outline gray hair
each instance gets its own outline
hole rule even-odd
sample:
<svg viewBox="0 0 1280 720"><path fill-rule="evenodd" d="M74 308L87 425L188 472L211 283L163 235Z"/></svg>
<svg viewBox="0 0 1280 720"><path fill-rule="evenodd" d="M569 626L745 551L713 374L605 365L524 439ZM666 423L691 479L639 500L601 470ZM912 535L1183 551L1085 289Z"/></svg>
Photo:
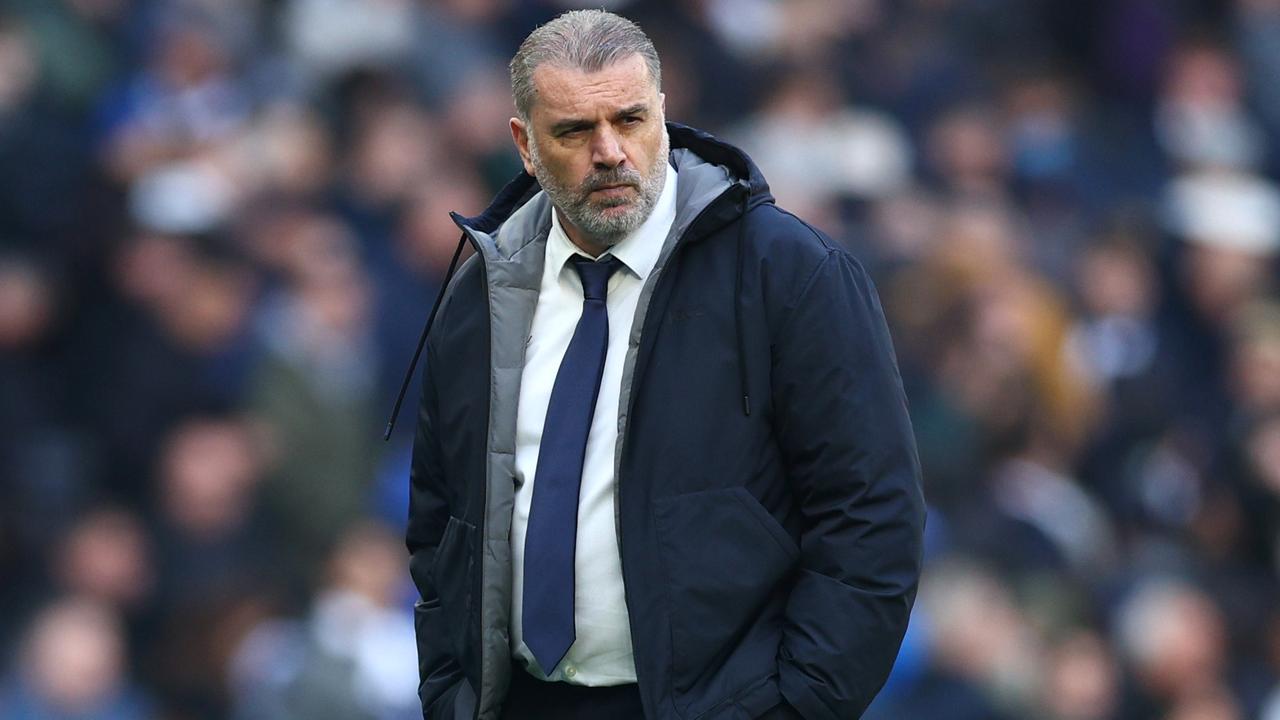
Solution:
<svg viewBox="0 0 1280 720"><path fill-rule="evenodd" d="M534 70L545 64L594 72L637 53L644 59L651 80L655 87L661 87L661 69L656 49L646 34L631 20L603 10L574 10L562 14L553 20L535 29L522 43L510 64L512 89L517 111L521 119L528 121L536 93L533 81Z"/></svg>

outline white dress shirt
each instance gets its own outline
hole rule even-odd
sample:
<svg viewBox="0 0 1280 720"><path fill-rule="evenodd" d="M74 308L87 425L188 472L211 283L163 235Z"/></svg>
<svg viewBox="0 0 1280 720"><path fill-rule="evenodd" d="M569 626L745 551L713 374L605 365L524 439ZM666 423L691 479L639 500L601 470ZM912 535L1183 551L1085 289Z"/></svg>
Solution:
<svg viewBox="0 0 1280 720"><path fill-rule="evenodd" d="M553 673L544 677L522 637L524 547L542 432L554 381L581 314L583 299L581 279L567 260L574 254L590 257L568 239L554 210L545 250L545 265L522 372L517 419L515 502L510 536L513 560L511 650L536 677L576 684L600 686L636 682L632 645L615 523L615 462L622 374L638 300L645 280L653 270L675 218L677 173L668 164L665 185L651 214L639 228L605 253L624 263L610 278L606 303L610 335L600 389L587 442L580 491L575 562L575 641Z"/></svg>

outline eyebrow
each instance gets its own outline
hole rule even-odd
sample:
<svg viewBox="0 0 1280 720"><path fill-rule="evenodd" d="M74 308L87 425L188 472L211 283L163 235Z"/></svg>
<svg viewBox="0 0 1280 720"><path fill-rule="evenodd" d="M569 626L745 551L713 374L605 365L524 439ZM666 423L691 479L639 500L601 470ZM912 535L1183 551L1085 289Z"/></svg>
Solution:
<svg viewBox="0 0 1280 720"><path fill-rule="evenodd" d="M642 114L648 110L647 104L643 103L637 103L637 104L627 107L615 114L615 119L621 118L634 115Z"/></svg>
<svg viewBox="0 0 1280 720"><path fill-rule="evenodd" d="M554 123L549 130L554 137L570 131L589 128L595 124L591 120L572 118ZM625 117L644 114L648 111L648 105L644 103L638 103L618 111L613 115L613 119L620 119Z"/></svg>

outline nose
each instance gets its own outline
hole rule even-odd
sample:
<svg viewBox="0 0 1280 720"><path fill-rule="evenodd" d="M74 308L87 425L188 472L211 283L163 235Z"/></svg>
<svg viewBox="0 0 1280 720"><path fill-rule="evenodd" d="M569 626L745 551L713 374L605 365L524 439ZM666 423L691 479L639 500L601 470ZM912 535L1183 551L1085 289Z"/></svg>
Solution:
<svg viewBox="0 0 1280 720"><path fill-rule="evenodd" d="M618 167L627 159L616 133L609 126L594 134L592 141L592 161L595 166L602 169L612 169Z"/></svg>

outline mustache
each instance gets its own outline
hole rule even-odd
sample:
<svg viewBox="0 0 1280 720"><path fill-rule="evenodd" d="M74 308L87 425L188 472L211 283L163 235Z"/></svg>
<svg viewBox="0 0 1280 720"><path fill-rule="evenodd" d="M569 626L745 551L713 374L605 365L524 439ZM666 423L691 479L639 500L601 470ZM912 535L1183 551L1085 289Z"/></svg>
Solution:
<svg viewBox="0 0 1280 720"><path fill-rule="evenodd" d="M615 169L598 172L588 176L581 185L581 190L585 194L610 186L629 185L638 189L643 179L639 172L631 169L615 168Z"/></svg>

